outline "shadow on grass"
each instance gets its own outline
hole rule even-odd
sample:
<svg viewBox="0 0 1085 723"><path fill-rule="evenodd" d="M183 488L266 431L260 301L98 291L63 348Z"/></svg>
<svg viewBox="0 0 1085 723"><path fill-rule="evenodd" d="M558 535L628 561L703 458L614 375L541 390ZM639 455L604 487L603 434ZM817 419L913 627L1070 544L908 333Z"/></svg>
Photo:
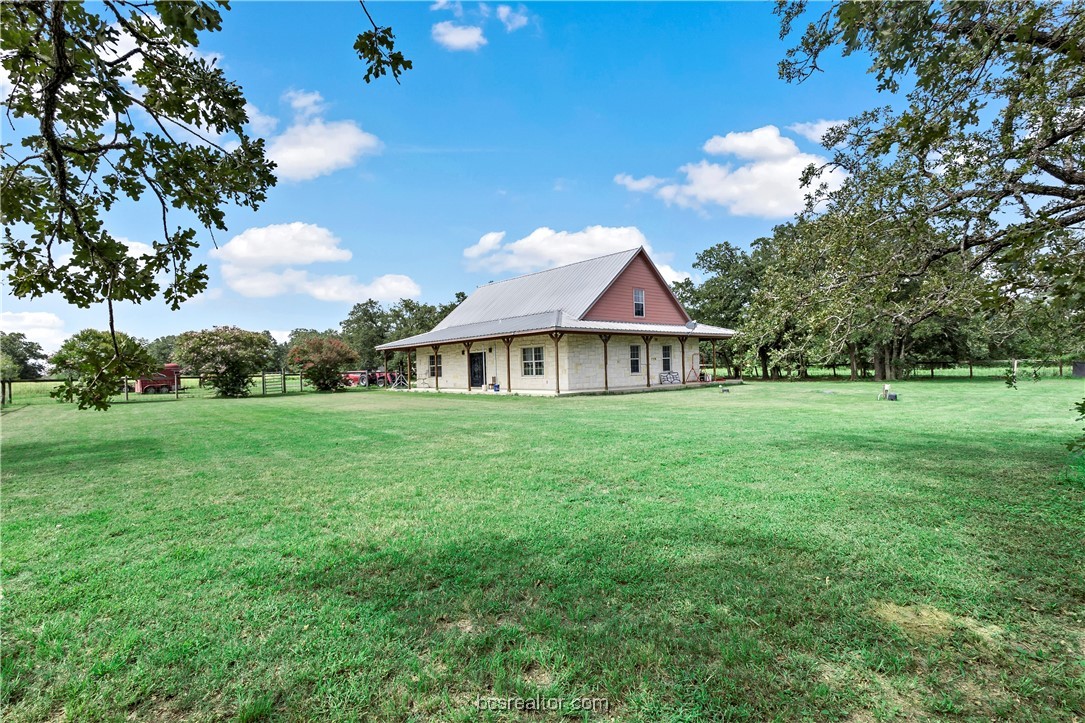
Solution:
<svg viewBox="0 0 1085 723"><path fill-rule="evenodd" d="M746 529L680 524L674 526L585 536L544 529L519 539L493 539L484 534L453 542L378 550L342 545L301 569L287 587L306 599L315 593L325 604L369 611L402 650L392 656L423 661L422 684L395 670L406 663L392 664L382 684L393 699L405 687L402 704L430 699L430 714L470 711L476 696L586 696L607 698L611 707L642 720L815 719L842 717L859 710L872 710L898 697L884 689L886 677L924 674L932 679L990 654L963 629L940 639L915 639L869 615L875 598L912 602L927 594L890 570L850 569L846 550L810 549ZM922 714L925 708L916 700L904 715ZM921 684L933 697L938 682ZM1048 692L1055 704L1065 690ZM332 693L337 682L324 681ZM683 548L675 542L696 540Z"/></svg>
<svg viewBox="0 0 1085 723"><path fill-rule="evenodd" d="M57 439L46 441L10 442L5 441L3 445L3 461L5 476L9 484L23 475L47 476L82 469L93 469L97 475L113 467L124 465L136 457L163 456L167 447L153 435L116 438L97 441Z"/></svg>

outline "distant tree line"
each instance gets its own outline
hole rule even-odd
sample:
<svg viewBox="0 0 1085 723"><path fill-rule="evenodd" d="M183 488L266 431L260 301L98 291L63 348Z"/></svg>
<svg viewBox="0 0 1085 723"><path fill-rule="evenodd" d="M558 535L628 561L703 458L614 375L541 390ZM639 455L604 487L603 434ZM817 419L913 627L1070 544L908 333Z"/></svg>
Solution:
<svg viewBox="0 0 1085 723"><path fill-rule="evenodd" d="M881 274L882 255L870 261L854 250L826 255L826 239L820 235L831 220L819 219L815 222L805 220L777 227L772 236L754 240L748 252L724 241L698 254L694 267L702 273L700 284L688 279L674 284L675 293L697 321L735 329L739 333L731 340L717 343L718 363L733 375L768 379L805 378L810 367L841 367L852 380L867 376L882 382L902 378L925 362L979 363L1016 358L1041 361L1061 368L1072 359L1085 359L1085 311L1051 294L1019 294L1012 303L988 304L989 282L981 270L937 269L906 284Z"/></svg>
<svg viewBox="0 0 1085 723"><path fill-rule="evenodd" d="M126 379L158 371L165 363L178 363L184 373L203 377L221 396L234 397L247 395L253 376L268 370L283 370L301 374L319 390L332 391L343 385L341 372L350 368L376 369L384 366L384 355L375 349L378 345L428 331L467 297L460 291L449 303L435 305L404 299L386 307L372 299L356 304L337 329L319 330L307 328L294 329L285 342L278 342L269 331L248 331L229 326L160 337L147 341L117 331L116 338L124 353L117 357L111 332L85 329L68 338L51 358L21 333L0 333L0 374L5 380L38 379L48 374L62 381L54 396L85 408L108 409L110 398ZM389 356L389 368L406 371L407 356L401 353Z"/></svg>

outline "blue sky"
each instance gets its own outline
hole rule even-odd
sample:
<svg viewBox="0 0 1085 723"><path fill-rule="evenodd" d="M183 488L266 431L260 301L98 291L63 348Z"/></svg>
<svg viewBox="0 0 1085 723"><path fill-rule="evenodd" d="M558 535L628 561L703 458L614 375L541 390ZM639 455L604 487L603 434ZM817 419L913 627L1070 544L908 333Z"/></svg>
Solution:
<svg viewBox="0 0 1085 723"><path fill-rule="evenodd" d="M376 21L394 27L398 46L415 64L398 85L387 77L367 86L351 44L366 22L357 3L239 3L225 15L222 32L205 36L200 51L217 55L227 75L241 84L252 107L253 132L266 138L281 177L260 211L232 209L217 252L208 241L198 254L211 267L209 292L172 313L160 301L118 309L119 328L145 338L223 324L285 332L297 327L333 328L368 295L388 302L405 295L436 304L489 281L644 244L672 279L691 273L695 253L724 240L744 247L798 210L801 197L797 177L803 166L827 154L816 140L826 121L840 120L881 102L860 58L832 60L827 72L797 87L777 79L777 65L785 50L770 3L487 3L370 3ZM71 332L106 325L105 309L74 310L59 299L17 300L4 290L2 323L6 331L23 331L52 350ZM136 247L154 240L157 210L128 204L110 218L111 229Z"/></svg>

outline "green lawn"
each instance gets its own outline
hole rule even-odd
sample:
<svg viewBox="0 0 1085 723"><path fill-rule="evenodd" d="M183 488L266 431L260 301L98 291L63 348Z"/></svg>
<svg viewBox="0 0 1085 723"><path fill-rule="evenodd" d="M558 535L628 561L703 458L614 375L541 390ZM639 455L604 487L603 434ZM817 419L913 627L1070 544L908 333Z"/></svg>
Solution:
<svg viewBox="0 0 1085 723"><path fill-rule="evenodd" d="M415 720L556 719L556 714L479 713L478 697L606 698L609 710L585 718L646 721L745 720L1074 720L1085 713L1085 465L1062 446L1077 430L1069 406L1085 392L1081 381L1046 379L1015 391L991 380L894 383L902 402L876 402L877 383L753 383L721 394L715 387L654 394L559 399L365 392L226 400L194 398L119 405L103 415L50 403L16 406L2 416L3 539L2 686L5 720Z"/></svg>

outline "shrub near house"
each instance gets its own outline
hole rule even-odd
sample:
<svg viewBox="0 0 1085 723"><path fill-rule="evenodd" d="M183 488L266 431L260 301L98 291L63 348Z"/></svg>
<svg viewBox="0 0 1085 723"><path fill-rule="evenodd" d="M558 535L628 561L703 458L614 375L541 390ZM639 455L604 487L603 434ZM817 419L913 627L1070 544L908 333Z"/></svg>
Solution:
<svg viewBox="0 0 1085 723"><path fill-rule="evenodd" d="M312 336L297 342L288 353L288 363L292 366L300 369L303 377L320 391L333 391L349 384L342 371L359 362L359 355L341 340L328 336Z"/></svg>

